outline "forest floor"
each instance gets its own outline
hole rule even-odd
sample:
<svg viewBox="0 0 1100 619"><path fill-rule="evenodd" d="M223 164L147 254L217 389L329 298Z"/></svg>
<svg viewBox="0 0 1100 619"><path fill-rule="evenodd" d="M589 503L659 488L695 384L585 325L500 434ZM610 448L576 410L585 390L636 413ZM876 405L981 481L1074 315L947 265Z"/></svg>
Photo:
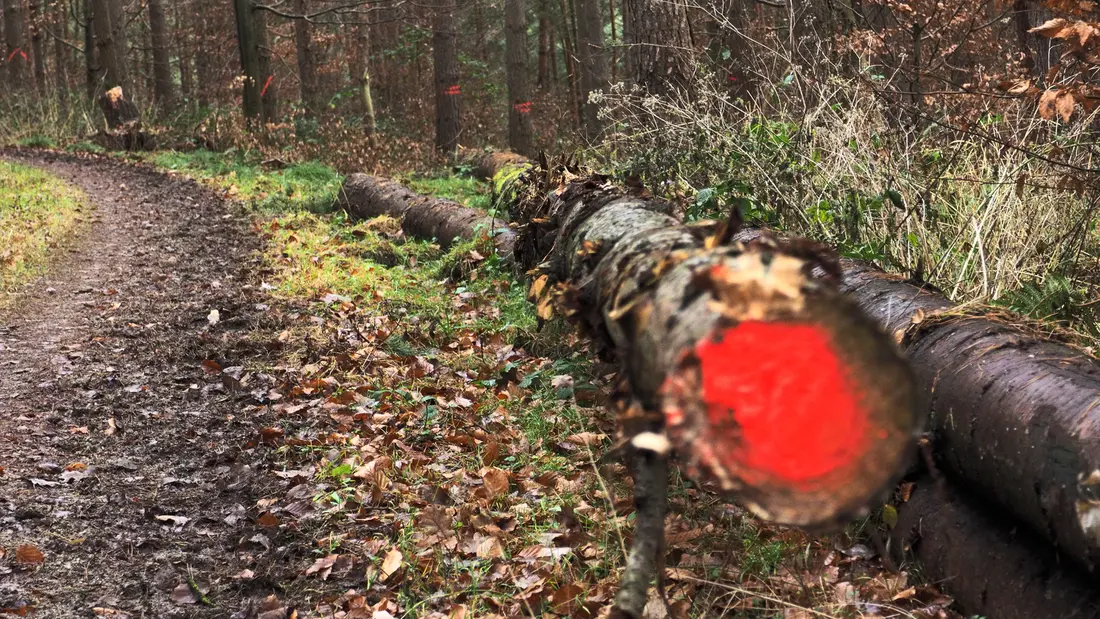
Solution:
<svg viewBox="0 0 1100 619"><path fill-rule="evenodd" d="M341 214L255 211L222 199L242 192L241 169L219 176L220 195L190 180L98 157L10 151L0 154L51 172L87 193L94 215L71 248L0 317L0 616L69 617L335 617L598 616L608 610L633 518L627 471L613 458L602 458L614 441L614 423L602 405L614 381L614 367L591 359L582 342L560 327L537 328L521 287L486 248L463 246L448 249L404 238L393 221L346 222ZM673 485L666 578L670 607L654 599L651 617L953 617L950 600L912 573L887 570L871 540L882 520L867 519L840 536L816 537L763 525L707 491L677 478ZM239 198L269 201L274 191Z"/></svg>

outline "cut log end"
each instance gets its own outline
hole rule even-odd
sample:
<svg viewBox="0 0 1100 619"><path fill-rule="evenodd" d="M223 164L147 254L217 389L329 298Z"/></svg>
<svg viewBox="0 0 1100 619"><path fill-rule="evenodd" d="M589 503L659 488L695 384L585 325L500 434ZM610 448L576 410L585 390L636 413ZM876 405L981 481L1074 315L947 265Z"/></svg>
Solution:
<svg viewBox="0 0 1100 619"><path fill-rule="evenodd" d="M817 290L794 269L785 270L772 260L770 269L753 272L754 259L733 272L723 267L712 269L710 276L722 318L671 370L661 390L661 404L669 437L694 478L713 481L764 519L811 529L828 529L864 512L877 496L891 488L913 452L914 436L921 428L912 376L892 343L856 313L846 300L827 288ZM755 304L770 298L765 309Z"/></svg>

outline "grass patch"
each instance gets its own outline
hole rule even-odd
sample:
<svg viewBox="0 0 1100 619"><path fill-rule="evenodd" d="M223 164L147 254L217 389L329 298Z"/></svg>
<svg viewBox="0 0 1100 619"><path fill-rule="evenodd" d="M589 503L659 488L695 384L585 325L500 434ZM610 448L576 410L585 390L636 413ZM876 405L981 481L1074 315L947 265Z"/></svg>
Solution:
<svg viewBox="0 0 1100 619"><path fill-rule="evenodd" d="M344 178L329 166L316 162L295 163L279 169L265 170L262 162L248 153L230 150L223 153L201 149L191 152L164 151L145 155L144 160L162 169L181 173L219 189L228 197L246 203L250 208L263 213L281 213L291 211L332 212Z"/></svg>
<svg viewBox="0 0 1100 619"><path fill-rule="evenodd" d="M471 177L454 175L449 173L436 176L410 176L400 179L404 184L417 193L453 200L471 208L488 211L491 207L491 189L487 183Z"/></svg>
<svg viewBox="0 0 1100 619"><path fill-rule="evenodd" d="M86 196L78 189L51 175L23 165L0 162L0 306L4 306L12 293L43 270L49 259L51 252L59 247L75 229L86 204Z"/></svg>

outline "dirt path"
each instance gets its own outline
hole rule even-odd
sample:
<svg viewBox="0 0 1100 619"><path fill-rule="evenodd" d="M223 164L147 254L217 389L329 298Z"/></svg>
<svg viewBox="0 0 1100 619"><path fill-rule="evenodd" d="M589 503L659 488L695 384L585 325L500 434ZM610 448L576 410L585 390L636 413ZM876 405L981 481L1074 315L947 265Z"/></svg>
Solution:
<svg viewBox="0 0 1100 619"><path fill-rule="evenodd" d="M86 190L96 209L94 221L74 250L11 311L0 314L0 614L35 610L33 617L248 617L257 612L239 613L246 600L264 598L276 585L255 562L270 543L254 523L255 499L263 494L265 454L251 447L256 427L239 413L249 391L205 375L201 362L212 358L227 366L243 365L261 358L273 321L251 277L257 243L244 220L196 184L108 161L52 155L5 153L1 155L40 167ZM194 586L207 591L209 603L195 599ZM247 568L257 573L251 580L233 577ZM45 556L42 564L34 562L33 546Z"/></svg>

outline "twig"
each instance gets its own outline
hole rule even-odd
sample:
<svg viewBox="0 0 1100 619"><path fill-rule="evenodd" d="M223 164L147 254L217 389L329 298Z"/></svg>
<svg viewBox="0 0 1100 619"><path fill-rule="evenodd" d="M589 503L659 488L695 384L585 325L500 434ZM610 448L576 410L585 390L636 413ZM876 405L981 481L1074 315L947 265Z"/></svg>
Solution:
<svg viewBox="0 0 1100 619"><path fill-rule="evenodd" d="M649 585L657 574L657 559L664 546L664 526L667 509L668 463L669 441L662 435L647 432L640 434L631 441L635 452L635 479L634 498L636 510L635 532L612 617L641 618L647 601Z"/></svg>

